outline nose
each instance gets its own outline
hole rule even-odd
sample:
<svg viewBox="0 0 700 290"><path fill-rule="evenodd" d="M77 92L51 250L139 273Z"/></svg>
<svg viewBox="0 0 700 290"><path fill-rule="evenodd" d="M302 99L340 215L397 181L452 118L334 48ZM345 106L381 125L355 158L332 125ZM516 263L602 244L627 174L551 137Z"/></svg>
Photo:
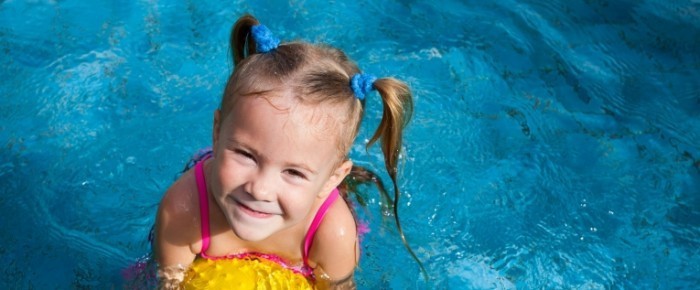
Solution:
<svg viewBox="0 0 700 290"><path fill-rule="evenodd" d="M268 201L266 202L274 201L276 197L275 192L276 185L274 174L266 171L261 171L256 174L250 177L246 184L245 189L249 195L258 201Z"/></svg>

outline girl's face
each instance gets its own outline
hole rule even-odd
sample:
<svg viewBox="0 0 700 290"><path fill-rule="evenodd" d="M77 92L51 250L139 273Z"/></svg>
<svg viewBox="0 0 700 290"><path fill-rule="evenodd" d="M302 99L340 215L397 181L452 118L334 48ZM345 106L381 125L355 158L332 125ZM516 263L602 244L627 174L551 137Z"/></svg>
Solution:
<svg viewBox="0 0 700 290"><path fill-rule="evenodd" d="M294 103L291 97L283 95L268 97L244 97L238 100L225 119L221 120L218 110L215 116L214 137L214 156L209 181L210 192L221 208L231 227L239 238L250 241L261 241L275 233L298 224L309 216L315 201L326 197L343 179L349 172L352 164L349 160L338 165L338 139L326 118L325 110Z"/></svg>

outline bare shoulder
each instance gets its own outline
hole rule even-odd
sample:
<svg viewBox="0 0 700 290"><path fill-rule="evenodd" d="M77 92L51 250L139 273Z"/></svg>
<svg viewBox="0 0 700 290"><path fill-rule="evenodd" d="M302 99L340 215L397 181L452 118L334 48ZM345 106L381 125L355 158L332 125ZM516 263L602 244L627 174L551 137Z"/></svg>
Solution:
<svg viewBox="0 0 700 290"><path fill-rule="evenodd" d="M341 197L330 207L316 233L310 255L310 260L316 263L316 268L321 271L323 276L332 281L342 281L352 277L359 258L359 247L358 243L356 222L348 204Z"/></svg>
<svg viewBox="0 0 700 290"><path fill-rule="evenodd" d="M199 205L195 180L192 169L182 175L165 193L160 203L156 220L156 237L155 246L157 258L161 265L173 265L178 264L187 265L194 259L195 253L191 250L192 244L197 243L200 238L199 213Z"/></svg>
<svg viewBox="0 0 700 290"><path fill-rule="evenodd" d="M174 183L171 186L165 193L159 205L159 212L167 213L175 218L185 216L191 216L193 208L197 210L199 205L196 184L193 169L182 174L180 178Z"/></svg>

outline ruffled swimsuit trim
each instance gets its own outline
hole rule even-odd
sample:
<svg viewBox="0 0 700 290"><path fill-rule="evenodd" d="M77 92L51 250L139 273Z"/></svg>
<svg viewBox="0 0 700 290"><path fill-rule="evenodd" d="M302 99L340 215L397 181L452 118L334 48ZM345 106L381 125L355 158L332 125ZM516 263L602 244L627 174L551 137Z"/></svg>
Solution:
<svg viewBox="0 0 700 290"><path fill-rule="evenodd" d="M313 243L313 239L317 230L329 208L339 196L339 192L337 188L332 191L318 210L304 239L304 246L302 254L303 262L303 266L292 266L279 256L272 254L253 252L248 252L223 256L210 256L205 253L210 245L209 208L208 204L206 180L203 171L203 163L212 156L210 152L195 164L195 174L199 197L201 227L202 243L202 247L200 253L200 257L211 260L228 259L253 259L260 258L269 260L278 264L285 268L309 278L313 278L313 270L308 264L308 258L310 249Z"/></svg>

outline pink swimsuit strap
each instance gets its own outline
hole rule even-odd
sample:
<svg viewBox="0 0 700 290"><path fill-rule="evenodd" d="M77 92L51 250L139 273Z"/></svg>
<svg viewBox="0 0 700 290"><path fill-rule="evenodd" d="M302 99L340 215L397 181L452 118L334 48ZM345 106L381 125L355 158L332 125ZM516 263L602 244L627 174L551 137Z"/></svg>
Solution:
<svg viewBox="0 0 700 290"><path fill-rule="evenodd" d="M203 170L203 165L205 161L211 157L210 155L205 157L195 165L195 175L199 196L200 218L201 229L202 245L202 249L200 255L205 258L210 258L204 253L209 246L210 245L209 210L207 194L207 187Z"/></svg>
<svg viewBox="0 0 700 290"><path fill-rule="evenodd" d="M308 256L316 232L328 210L339 196L339 192L337 188L332 191L321 206L317 212L304 239L304 246L302 254L303 260L303 267L292 267L281 258L273 254L255 253L244 253L219 257L210 256L205 253L210 245L210 230L209 211L207 193L207 187L203 169L204 162L212 156L208 156L199 161L195 166L195 175L199 197L202 244L200 255L202 258L214 260L225 258L248 258L252 257L259 258L264 258L277 263L288 269L301 274L307 277L313 276L313 270L308 264Z"/></svg>
<svg viewBox="0 0 700 290"><path fill-rule="evenodd" d="M309 252L312 245L315 234L323 219L328 210L338 197L339 196L339 192L337 188L334 188L333 190L326 199L317 212L304 239L303 258L304 265L308 267L308 262Z"/></svg>

